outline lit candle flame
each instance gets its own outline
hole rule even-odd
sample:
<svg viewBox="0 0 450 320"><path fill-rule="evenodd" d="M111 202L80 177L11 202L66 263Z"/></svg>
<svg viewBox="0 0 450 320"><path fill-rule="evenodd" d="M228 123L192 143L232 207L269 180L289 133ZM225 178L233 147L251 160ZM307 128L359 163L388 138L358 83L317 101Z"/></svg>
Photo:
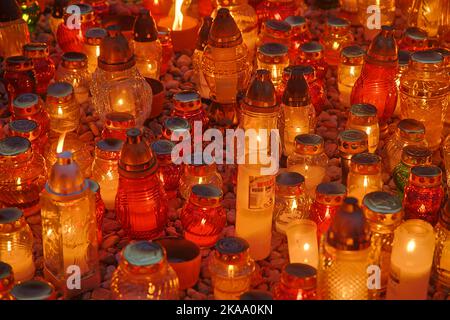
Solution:
<svg viewBox="0 0 450 320"><path fill-rule="evenodd" d="M235 265L228 265L228 277L233 278L234 276L234 271L235 273L234 266Z"/></svg>
<svg viewBox="0 0 450 320"><path fill-rule="evenodd" d="M61 106L58 106L57 112L59 116L62 116L63 115L63 111Z"/></svg>
<svg viewBox="0 0 450 320"><path fill-rule="evenodd" d="M298 208L297 202L295 198L292 203L291 209L294 210Z"/></svg>
<svg viewBox="0 0 450 320"><path fill-rule="evenodd" d="M100 46L96 46L96 57L99 57L100 55Z"/></svg>
<svg viewBox="0 0 450 320"><path fill-rule="evenodd" d="M206 222L206 219L204 218L202 218L201 223L202 226L204 226Z"/></svg>
<svg viewBox="0 0 450 320"><path fill-rule="evenodd" d="M61 134L58 140L57 149L56 147L56 152L59 153L63 152L63 150L65 138L66 133L65 132Z"/></svg>
<svg viewBox="0 0 450 320"><path fill-rule="evenodd" d="M282 20L281 15L278 13L277 12L274 16L275 20Z"/></svg>
<svg viewBox="0 0 450 320"><path fill-rule="evenodd" d="M353 66L351 66L349 71L350 75L354 77L356 74L355 67Z"/></svg>
<svg viewBox="0 0 450 320"><path fill-rule="evenodd" d="M12 245L11 241L7 241L7 251L10 252L12 251Z"/></svg>
<svg viewBox="0 0 450 320"><path fill-rule="evenodd" d="M310 247L309 243L304 243L303 248L304 251L309 251Z"/></svg>
<svg viewBox="0 0 450 320"><path fill-rule="evenodd" d="M407 252L413 252L415 249L416 245L414 240L413 239L409 241L407 245Z"/></svg>
<svg viewBox="0 0 450 320"><path fill-rule="evenodd" d="M367 176L364 176L364 178L363 185L365 191L368 186L368 180Z"/></svg>
<svg viewBox="0 0 450 320"><path fill-rule="evenodd" d="M175 0L175 17L173 22L172 29L173 30L179 31L182 30L183 20L183 14L181 10L183 2L183 0Z"/></svg>

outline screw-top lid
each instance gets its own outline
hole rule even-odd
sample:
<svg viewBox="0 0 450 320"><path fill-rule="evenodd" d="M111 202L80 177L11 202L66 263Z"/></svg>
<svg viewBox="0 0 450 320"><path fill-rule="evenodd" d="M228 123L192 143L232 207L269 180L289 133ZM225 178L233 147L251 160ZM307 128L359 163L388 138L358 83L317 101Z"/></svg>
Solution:
<svg viewBox="0 0 450 320"><path fill-rule="evenodd" d="M305 43L300 46L300 50L305 53L319 53L323 52L324 48L323 45L318 42L314 41L310 41Z"/></svg>
<svg viewBox="0 0 450 320"><path fill-rule="evenodd" d="M307 290L315 288L317 284L317 269L307 264L299 263L291 263L286 265L283 269L281 277L281 281L289 286L289 287Z"/></svg>
<svg viewBox="0 0 450 320"><path fill-rule="evenodd" d="M119 161L120 155L122 148L124 142L122 140L113 138L105 138L107 139L99 140L96 144L95 153L97 158L98 157L99 157L103 159Z"/></svg>
<svg viewBox="0 0 450 320"><path fill-rule="evenodd" d="M439 53L433 50L426 50L422 51L414 52L411 56L411 61L416 62L422 64L443 64L443 56Z"/></svg>
<svg viewBox="0 0 450 320"><path fill-rule="evenodd" d="M337 28L348 28L350 27L350 23L348 20L338 17L334 16L330 16L327 20L327 26Z"/></svg>
<svg viewBox="0 0 450 320"><path fill-rule="evenodd" d="M364 131L351 129L352 130L346 130L339 133L338 138L338 145L341 156L346 155L351 155L356 154L367 151L368 145L368 135Z"/></svg>
<svg viewBox="0 0 450 320"><path fill-rule="evenodd" d="M375 106L371 104L366 104L360 103L362 104L356 104L352 105L350 109L350 113L355 116L362 117L375 117L377 114L377 110Z"/></svg>
<svg viewBox="0 0 450 320"><path fill-rule="evenodd" d="M239 300L253 300L251 301L259 300L263 301L264 300L273 300L273 298L272 294L266 291L260 290L251 290L246 292L241 295Z"/></svg>
<svg viewBox="0 0 450 320"><path fill-rule="evenodd" d="M25 138L17 136L9 136L11 137L7 137L0 140L0 157L12 157L20 155L25 153L29 150L31 150L31 144L29 140Z"/></svg>
<svg viewBox="0 0 450 320"><path fill-rule="evenodd" d="M274 64L287 63L289 58L288 57L288 47L284 44L268 42L258 47L257 57L258 61L268 64Z"/></svg>
<svg viewBox="0 0 450 320"><path fill-rule="evenodd" d="M127 139L122 148L121 155L119 162L119 174L128 177L134 177L148 171L148 174L152 174L157 168L156 157L153 156L153 152L143 138L141 130L137 128L132 128L127 131Z"/></svg>
<svg viewBox="0 0 450 320"><path fill-rule="evenodd" d="M361 47L357 45L350 45L342 49L341 54L341 62L342 64L351 65L362 65L364 61L365 54L366 54L365 50Z"/></svg>
<svg viewBox="0 0 450 320"><path fill-rule="evenodd" d="M343 202L344 198L346 197L347 191L346 187L343 184L335 182L330 182L328 183L320 183L316 188L316 194L315 201L326 205L333 206L340 206Z"/></svg>
<svg viewBox="0 0 450 320"><path fill-rule="evenodd" d="M198 184L193 186L192 185L189 201L195 205L202 207L215 207L220 206L220 202L223 195L222 189L213 184Z"/></svg>
<svg viewBox="0 0 450 320"><path fill-rule="evenodd" d="M203 17L201 26L198 33L196 48L198 50L203 51L206 46L208 42L208 39L213 21L212 17L208 16L204 17Z"/></svg>
<svg viewBox="0 0 450 320"><path fill-rule="evenodd" d="M231 15L228 9L224 8L220 8L217 13L216 17L213 22L211 28L209 35L208 44L214 47L224 48L228 48L238 46L243 42L241 33L235 21Z"/></svg>
<svg viewBox="0 0 450 320"><path fill-rule="evenodd" d="M310 155L317 154L322 154L324 147L324 140L321 136L314 134L300 134L295 137L294 142L295 148L295 152L301 154L306 154Z"/></svg>
<svg viewBox="0 0 450 320"><path fill-rule="evenodd" d="M51 84L50 84L47 89L47 93L46 102L49 102L57 104L58 103L65 103L73 99L74 99L74 89L72 85L70 83L66 82L56 82Z"/></svg>
<svg viewBox="0 0 450 320"><path fill-rule="evenodd" d="M414 119L402 119L397 125L397 131L401 137L410 141L416 142L423 141L425 137L425 126L421 122Z"/></svg>
<svg viewBox="0 0 450 320"><path fill-rule="evenodd" d="M274 36L278 36L283 37L290 36L291 29L291 25L287 22L278 20L270 19L264 22L262 26L262 29L261 33L265 32L270 34Z"/></svg>
<svg viewBox="0 0 450 320"><path fill-rule="evenodd" d="M374 38L369 47L366 58L368 62L369 61L377 63L396 63L398 60L398 49L396 41L394 37L394 28L390 26L382 26L380 33Z"/></svg>
<svg viewBox="0 0 450 320"><path fill-rule="evenodd" d="M16 20L21 18L22 16L22 10L21 10L19 5L18 4L15 0L4 0L0 1L0 22L7 22Z"/></svg>
<svg viewBox="0 0 450 320"><path fill-rule="evenodd" d="M8 264L4 262L0 261L0 293L5 291L8 292L13 287L14 283L14 276L12 267Z"/></svg>
<svg viewBox="0 0 450 320"><path fill-rule="evenodd" d="M401 157L401 161L405 164L409 166L426 165L431 165L432 161L432 154L431 150L426 147L412 145L408 145L403 148Z"/></svg>
<svg viewBox="0 0 450 320"><path fill-rule="evenodd" d="M179 133L188 131L190 130L190 126L188 120L185 119L180 117L169 117L164 120L163 127L163 134L164 138L169 139L171 139L172 133L175 132L179 132Z"/></svg>
<svg viewBox="0 0 450 320"><path fill-rule="evenodd" d="M350 197L345 199L343 203L333 218L329 229L326 235L327 243L331 246L338 250L353 251L362 250L368 248L370 245L370 230L363 213L361 209L358 205L358 199Z"/></svg>
<svg viewBox="0 0 450 320"><path fill-rule="evenodd" d="M106 71L123 71L129 69L135 65L135 58L131 48L130 47L127 40L120 31L120 26L114 25L107 28L108 35L101 40L100 49L100 54L98 58L98 67Z"/></svg>
<svg viewBox="0 0 450 320"><path fill-rule="evenodd" d="M154 141L151 145L152 150L154 151L157 156L166 156L171 155L172 151L176 144L171 141L167 140L156 140L158 141Z"/></svg>
<svg viewBox="0 0 450 320"><path fill-rule="evenodd" d="M422 29L415 27L409 27L405 30L404 37L410 38L414 40L419 41L427 40L427 38L428 36L426 31Z"/></svg>
<svg viewBox="0 0 450 320"><path fill-rule="evenodd" d="M128 264L135 267L148 267L153 265L158 264L163 260L165 255L163 247L159 243L155 242L147 241L137 241L127 245L123 251L123 257Z"/></svg>
<svg viewBox="0 0 450 320"><path fill-rule="evenodd" d="M135 124L135 119L133 115L129 113L125 112L110 112L112 113L107 113L105 116L105 125L110 128L115 129L123 129L132 128Z"/></svg>
<svg viewBox="0 0 450 320"><path fill-rule="evenodd" d="M76 197L84 192L89 186L88 181L84 179L78 164L73 159L72 152L66 151L57 154L55 163L51 169L48 181L45 186L45 190L51 195L56 198L63 197L63 198L70 197Z"/></svg>
<svg viewBox="0 0 450 320"><path fill-rule="evenodd" d="M244 99L242 105L243 105L243 109L259 113L272 113L278 111L278 107L276 99L276 95L274 86L271 80L270 71L263 69L258 69L256 73L248 88Z"/></svg>
<svg viewBox="0 0 450 320"><path fill-rule="evenodd" d="M17 300L53 300L57 297L53 286L49 283L44 281L34 280L30 280L28 281L22 282L14 286L14 287L11 291L11 295Z"/></svg>
<svg viewBox="0 0 450 320"><path fill-rule="evenodd" d="M87 68L88 64L88 58L84 53L78 52L67 52L62 55L61 65L65 68L70 69L78 69Z"/></svg>
<svg viewBox="0 0 450 320"><path fill-rule="evenodd" d="M238 262L237 257L247 254L249 249L249 244L245 239L237 237L226 237L218 240L215 246L216 251L216 255L223 260L232 264Z"/></svg>
<svg viewBox="0 0 450 320"><path fill-rule="evenodd" d="M287 106L294 107L299 107L306 106L310 104L310 98L308 85L305 78L302 70L296 67L293 67L288 80L286 84L286 87L282 97L282 103Z"/></svg>
<svg viewBox="0 0 450 320"><path fill-rule="evenodd" d="M416 166L411 168L411 172L409 178L409 183L417 186L424 187L434 187L442 185L442 170L437 166Z"/></svg>
<svg viewBox="0 0 450 320"><path fill-rule="evenodd" d="M360 174L369 175L378 174L381 170L381 157L375 154L371 153L367 153L363 152L355 155L351 158L351 170L356 173Z"/></svg>
<svg viewBox="0 0 450 320"><path fill-rule="evenodd" d="M20 209L13 207L6 208L0 209L0 234L5 233L10 233L18 231L27 226L27 223L24 216L23 217L23 213ZM1 293L1 288L0 290ZM1 283L1 279L0 282Z"/></svg>
<svg viewBox="0 0 450 320"><path fill-rule="evenodd" d="M304 17L300 16L289 16L283 20L288 23L291 27L291 28L295 28L297 27L306 25L306 20Z"/></svg>
<svg viewBox="0 0 450 320"><path fill-rule="evenodd" d="M103 38L107 37L107 32L105 28L100 28L94 27L96 28L91 28L87 30L84 36L84 41L86 44L94 46L95 45L100 45Z"/></svg>
<svg viewBox="0 0 450 320"><path fill-rule="evenodd" d="M13 111L16 116L29 116L35 114L41 110L42 102L37 94L31 93L24 93L26 94L21 94L16 97L13 102Z"/></svg>
<svg viewBox="0 0 450 320"><path fill-rule="evenodd" d="M139 14L134 23L133 28L134 40L138 42L152 42L158 40L158 33L155 21L148 10L144 8L141 8Z"/></svg>
<svg viewBox="0 0 450 320"><path fill-rule="evenodd" d="M197 110L201 108L202 108L201 96L200 95L197 91L191 90L183 90L183 91L176 93L173 97L174 108L181 111L187 112Z"/></svg>
<svg viewBox="0 0 450 320"><path fill-rule="evenodd" d="M49 55L49 47L47 43L43 43L33 42L32 43L28 43L23 46L23 55L29 58L41 58L48 57Z"/></svg>
<svg viewBox="0 0 450 320"><path fill-rule="evenodd" d="M25 56L20 55L18 56L11 56L6 58L5 63L5 70L16 71L28 71L33 69L33 64L31 58L29 58Z"/></svg>
<svg viewBox="0 0 450 320"><path fill-rule="evenodd" d="M384 226L393 226L398 225L401 223L403 216L402 205L401 200L396 196L385 192L379 191L375 191L377 192L372 192L365 195L362 202L364 214L369 223L373 224L375 227L377 224L381 224Z"/></svg>
<svg viewBox="0 0 450 320"><path fill-rule="evenodd" d="M15 120L10 122L8 126L9 128L9 134L12 136L18 136L23 137L29 140L29 141L33 141L39 137L41 132L38 123L32 120L24 119L18 119L20 120Z"/></svg>
<svg viewBox="0 0 450 320"><path fill-rule="evenodd" d="M276 177L276 184L277 192L283 193L289 195L299 195L305 193L303 192L305 180L304 176L299 173L295 172L281 172Z"/></svg>

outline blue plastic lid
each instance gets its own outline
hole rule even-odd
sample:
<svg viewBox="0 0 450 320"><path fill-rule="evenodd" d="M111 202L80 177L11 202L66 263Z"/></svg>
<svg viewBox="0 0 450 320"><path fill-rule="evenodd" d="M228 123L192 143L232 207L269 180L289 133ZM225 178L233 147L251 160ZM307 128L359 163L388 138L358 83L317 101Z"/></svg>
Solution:
<svg viewBox="0 0 450 320"><path fill-rule="evenodd" d="M14 222L18 220L23 216L23 212L19 209L15 207L8 207L10 208L6 208L0 209L0 224L6 224Z"/></svg>
<svg viewBox="0 0 450 320"><path fill-rule="evenodd" d="M10 136L0 140L0 156L16 156L25 152L31 148L31 142L27 139L22 137L16 136Z"/></svg>
<svg viewBox="0 0 450 320"><path fill-rule="evenodd" d="M49 298L53 292L53 288L47 283L42 281L34 280L29 280L31 281L26 281L16 285L11 291L11 294L18 300L45 300Z"/></svg>
<svg viewBox="0 0 450 320"><path fill-rule="evenodd" d="M156 242L144 241L138 241L128 245L125 247L123 255L127 262L133 265L138 266L148 266L153 265L158 263L162 260L164 256L164 252L162 246Z"/></svg>

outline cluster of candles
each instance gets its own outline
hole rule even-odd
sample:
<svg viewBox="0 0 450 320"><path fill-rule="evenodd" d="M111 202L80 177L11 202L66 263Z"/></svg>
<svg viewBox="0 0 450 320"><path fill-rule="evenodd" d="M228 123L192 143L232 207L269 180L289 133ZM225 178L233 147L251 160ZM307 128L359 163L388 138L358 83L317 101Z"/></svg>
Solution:
<svg viewBox="0 0 450 320"><path fill-rule="evenodd" d="M320 42L313 41L307 20L300 15L305 8L293 0L264 0L255 9L244 0L216 1L217 8L199 25L195 18L181 15L182 1L176 0L174 18L158 17L157 23L145 7L134 18L128 35L115 24L101 24L108 16L108 1L83 1L77 5L81 16L79 28L69 28L69 1L54 1L50 25L63 55L57 68L50 58L47 43L30 43L29 32L34 30L39 10L36 1L21 1L23 12L15 0L3 0L0 5L0 54L5 58L2 78L6 84L10 122L4 127L0 146L0 299L20 299L35 292L35 299L55 299L57 290L66 299L100 286L98 244L102 242L102 223L105 210L112 210L131 242L121 252L121 260L111 280L112 299L178 299L179 290L195 285L199 270L198 253L189 267L178 266L170 257L171 240L160 240L167 222L168 200L179 195L186 200L180 216L185 241L196 248L215 248L209 264L215 299L268 298L250 290L256 270L255 262L270 256L272 232L286 234L290 259L273 291L274 299L426 299L428 294L437 299L448 297L450 274L450 205L444 206L443 171L432 162L432 153L442 148L446 170L450 172L450 138L441 143L441 137L447 137L450 94L450 53L448 43L449 14L438 17L436 10L450 8L445 0L412 2L409 26L400 40L395 39L392 25L395 9L394 1L385 1L380 8L383 26L370 37L368 51L356 44L351 29L355 13L366 27L366 8L380 1L341 1L341 16L328 16ZM212 122L246 129L279 129L283 154L287 159L287 169L261 174L269 166L260 157L264 154L276 161L268 144L246 140L236 179L236 237L219 238L227 220L222 203L222 179L212 158L180 165L172 162L172 135L194 132L194 121L200 121L205 129ZM193 48L194 81L198 90L182 90L172 96L173 108L164 122L161 140L147 141L141 129L146 120L159 115L150 81L166 73L174 49ZM326 104L325 76L331 68L337 68L340 99L349 112L346 129L338 134L338 147L342 171L342 183L325 181L328 162L322 135L315 134L316 118ZM93 128L96 138L94 158L78 136L81 106L90 99L104 129ZM41 215L45 280L32 280L36 269L33 260L33 235L25 217ZM385 135L396 107L401 110L396 132L379 148L380 135ZM66 284L71 265L79 268L82 289L69 289ZM398 194L383 192L382 171L393 175ZM145 5L157 14L164 11L156 2ZM204 109L202 99L211 99L211 110ZM374 285L370 285L370 270L374 270ZM426 4L435 11L421 12ZM317 1L331 6L333 1Z"/></svg>

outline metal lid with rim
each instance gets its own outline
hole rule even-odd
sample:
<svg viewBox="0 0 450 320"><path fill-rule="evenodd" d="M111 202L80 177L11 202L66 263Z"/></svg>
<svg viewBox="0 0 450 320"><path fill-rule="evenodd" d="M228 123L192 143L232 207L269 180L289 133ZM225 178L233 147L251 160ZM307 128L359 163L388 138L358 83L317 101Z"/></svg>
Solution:
<svg viewBox="0 0 450 320"><path fill-rule="evenodd" d="M404 37L406 37L412 39L412 40L421 41L427 40L427 38L428 36L426 31L422 29L415 27L409 27L405 30Z"/></svg>
<svg viewBox="0 0 450 320"><path fill-rule="evenodd" d="M320 183L316 188L315 196L315 200L319 203L331 206L340 206L343 202L344 198L346 197L347 191L346 187L343 184L335 182L330 182L328 183Z"/></svg>
<svg viewBox="0 0 450 320"><path fill-rule="evenodd" d="M167 156L171 155L172 151L175 146L175 143L171 141L167 140L157 140L153 142L152 141L151 147L157 156Z"/></svg>
<svg viewBox="0 0 450 320"><path fill-rule="evenodd" d="M213 184L199 184L192 186L189 201L195 205L202 207L217 207L221 205L221 201L223 194L222 190L217 186Z"/></svg>
<svg viewBox="0 0 450 320"><path fill-rule="evenodd" d="M6 58L4 65L5 66L5 70L12 71L29 71L34 69L32 59L25 56L11 56Z"/></svg>
<svg viewBox="0 0 450 320"><path fill-rule="evenodd" d="M318 42L314 41L310 41L305 43L300 46L300 50L303 52L308 53L319 53L324 51L324 49L323 45Z"/></svg>
<svg viewBox="0 0 450 320"><path fill-rule="evenodd" d="M307 264L299 263L289 263L283 268L281 276L281 281L286 284L290 287L307 290L315 288L317 284L317 269Z"/></svg>
<svg viewBox="0 0 450 320"><path fill-rule="evenodd" d="M136 63L134 54L129 45L128 41L120 31L120 27L116 25L112 25L107 28L107 36L102 39L100 46L100 54L98 57L98 67L103 70L114 72L123 71L132 68Z"/></svg>
<svg viewBox="0 0 450 320"><path fill-rule="evenodd" d="M403 148L401 157L401 161L405 164L409 166L426 165L431 165L432 161L432 151L426 147L420 146L408 145Z"/></svg>
<svg viewBox="0 0 450 320"><path fill-rule="evenodd" d="M31 144L29 140L25 138L17 136L9 136L11 137L7 137L0 140L0 157L13 157L18 156L25 153L30 150L31 150Z"/></svg>
<svg viewBox="0 0 450 320"><path fill-rule="evenodd" d="M241 257L248 255L249 250L249 246L248 242L244 239L239 237L227 237L220 239L216 242L215 249L215 255L220 259L231 264L239 262Z"/></svg>
<svg viewBox="0 0 450 320"><path fill-rule="evenodd" d="M370 246L370 231L369 226L356 198L349 197L346 198L341 206L332 220L328 231L326 235L326 240L328 244L338 250L351 251L356 251L365 249Z"/></svg>
<svg viewBox="0 0 450 320"><path fill-rule="evenodd" d="M8 126L9 130L9 134L12 136L18 136L26 138L32 142L33 141L39 137L41 133L40 127L39 127L38 123L32 120L24 119L20 119L18 120L14 120L10 122Z"/></svg>
<svg viewBox="0 0 450 320"><path fill-rule="evenodd" d="M269 71L264 69L258 69L250 84L248 88L244 99L242 103L242 108L249 111L259 113L273 113L278 112L279 108L278 104L277 104L275 88L271 80L271 76Z"/></svg>
<svg viewBox="0 0 450 320"><path fill-rule="evenodd" d="M343 64L350 65L362 65L364 61L365 54L366 54L365 50L361 47L357 45L350 45L342 49L340 62Z"/></svg>
<svg viewBox="0 0 450 320"><path fill-rule="evenodd" d="M437 166L418 166L412 167L411 172L409 178L409 183L417 186L424 187L434 187L442 185L442 170Z"/></svg>
<svg viewBox="0 0 450 320"><path fill-rule="evenodd" d="M422 50L424 51L419 51L412 53L411 58L411 63L414 64L422 64L427 65L431 64L434 65L443 66L444 59L442 55L434 50Z"/></svg>
<svg viewBox="0 0 450 320"><path fill-rule="evenodd" d="M372 192L365 195L362 202L362 206L364 214L369 223L374 225L381 224L384 226L395 226L399 225L402 221L403 217L402 205L401 201L398 196L393 195L386 192L376 191L377 192Z"/></svg>
<svg viewBox="0 0 450 320"><path fill-rule="evenodd" d="M125 247L122 254L127 264L136 267L147 267L152 266L158 264L164 260L165 253L163 247L159 243L155 242L142 240L143 241L136 241L129 244Z"/></svg>
<svg viewBox="0 0 450 320"><path fill-rule="evenodd" d="M289 16L283 20L286 22L290 25L292 29L297 28L302 26L306 26L307 22L305 18L301 16Z"/></svg>
<svg viewBox="0 0 450 320"><path fill-rule="evenodd" d="M341 156L347 155L351 155L361 153L367 151L368 145L368 136L365 132L360 130L350 129L351 130L346 130L339 133L338 138L338 146Z"/></svg>
<svg viewBox="0 0 450 320"><path fill-rule="evenodd" d="M112 113L107 113L105 116L105 126L111 129L126 129L131 128L136 125L135 124L135 118L132 114L125 112L110 112Z"/></svg>
<svg viewBox="0 0 450 320"><path fill-rule="evenodd" d="M201 108L202 108L201 96L200 95L197 91L193 90L184 90L175 94L174 93L173 100L174 108L181 111L186 112L197 110Z"/></svg>
<svg viewBox="0 0 450 320"><path fill-rule="evenodd" d="M370 104L355 104L350 107L349 113L348 124L351 125L370 126L378 124L377 109L374 105Z"/></svg>
<svg viewBox="0 0 450 320"><path fill-rule="evenodd" d="M13 111L16 116L27 116L35 114L41 110L42 105L42 101L38 95L33 93L26 93L18 95L14 100L13 103Z"/></svg>
<svg viewBox="0 0 450 320"><path fill-rule="evenodd" d="M291 29L292 29L290 24L285 21L276 20L272 19L268 19L270 20L266 20L262 25L262 28L261 33L265 32L270 34L274 36L286 37L290 37Z"/></svg>
<svg viewBox="0 0 450 320"><path fill-rule="evenodd" d="M74 89L72 85L70 83L66 82L57 82L50 84L47 89L47 93L46 102L49 103L66 103L74 99Z"/></svg>
<svg viewBox="0 0 450 320"><path fill-rule="evenodd" d="M259 61L268 64L274 64L287 63L289 58L288 57L288 47L284 44L269 42L258 47L258 53L257 57Z"/></svg>
<svg viewBox="0 0 450 320"><path fill-rule="evenodd" d="M305 177L299 173L295 172L280 172L276 177L276 189L278 193L286 195L300 195L304 193Z"/></svg>
<svg viewBox="0 0 450 320"><path fill-rule="evenodd" d="M124 143L122 140L113 138L105 138L107 139L100 140L96 143L95 154L101 158L109 160L118 160Z"/></svg>
<svg viewBox="0 0 450 320"><path fill-rule="evenodd" d="M281 100L284 105L291 107L302 107L310 105L311 101L309 92L309 88L302 69L293 67L291 71L290 76L288 80Z"/></svg>
<svg viewBox="0 0 450 320"><path fill-rule="evenodd" d="M11 291L11 295L17 300L54 300L56 297L56 293L54 287L49 283L44 281L34 280L28 280L30 281L25 281L18 284L14 286L14 287Z"/></svg>
<svg viewBox="0 0 450 320"><path fill-rule="evenodd" d="M87 68L88 64L88 58L85 53L77 52L66 52L62 55L61 66L62 66L67 69L80 69Z"/></svg>
<svg viewBox="0 0 450 320"><path fill-rule="evenodd" d="M93 28L88 29L84 35L84 43L92 46L99 46L101 43L102 39L106 37L107 33L106 29L102 28L95 27Z"/></svg>
<svg viewBox="0 0 450 320"><path fill-rule="evenodd" d="M208 40L208 44L214 47L223 48L229 48L234 47L240 45L243 41L241 33L235 21L231 15L229 10L225 8L220 8L217 12L217 14L212 24L210 31Z"/></svg>
<svg viewBox="0 0 450 320"><path fill-rule="evenodd" d="M314 134L301 134L296 136L294 140L295 152L301 154L315 155L323 153L324 147L324 139L320 135Z"/></svg>
<svg viewBox="0 0 450 320"><path fill-rule="evenodd" d="M24 56L25 56L32 59L35 58L44 58L49 56L49 47L47 43L43 43L33 42L32 43L28 43L23 46L23 50Z"/></svg>
<svg viewBox="0 0 450 320"><path fill-rule="evenodd" d="M334 16L330 16L327 20L327 25L331 27L340 28L349 28L350 26L350 22L346 19Z"/></svg>
<svg viewBox="0 0 450 320"><path fill-rule="evenodd" d="M18 208L14 207L4 208L0 209L0 234L5 233L10 234L17 231L21 230L23 228L28 226L22 211Z"/></svg>
<svg viewBox="0 0 450 320"><path fill-rule="evenodd" d="M351 171L360 174L368 175L372 175L377 174L381 172L381 157L375 154L363 152L364 153L355 154L351 159Z"/></svg>
<svg viewBox="0 0 450 320"><path fill-rule="evenodd" d="M163 137L170 140L173 133L174 132L180 133L180 134L184 133L188 133L190 130L190 126L189 121L185 119L180 117L169 117L164 120L163 127Z"/></svg>
<svg viewBox="0 0 450 320"><path fill-rule="evenodd" d="M154 172L157 168L157 162L150 147L143 139L142 131L137 128L132 128L127 130L127 137L126 141L123 145L119 162L119 174L129 177L133 177L147 171L150 174Z"/></svg>
<svg viewBox="0 0 450 320"><path fill-rule="evenodd" d="M405 139L416 142L423 141L425 138L425 127L423 123L414 119L402 119L397 125L397 131L400 136Z"/></svg>

